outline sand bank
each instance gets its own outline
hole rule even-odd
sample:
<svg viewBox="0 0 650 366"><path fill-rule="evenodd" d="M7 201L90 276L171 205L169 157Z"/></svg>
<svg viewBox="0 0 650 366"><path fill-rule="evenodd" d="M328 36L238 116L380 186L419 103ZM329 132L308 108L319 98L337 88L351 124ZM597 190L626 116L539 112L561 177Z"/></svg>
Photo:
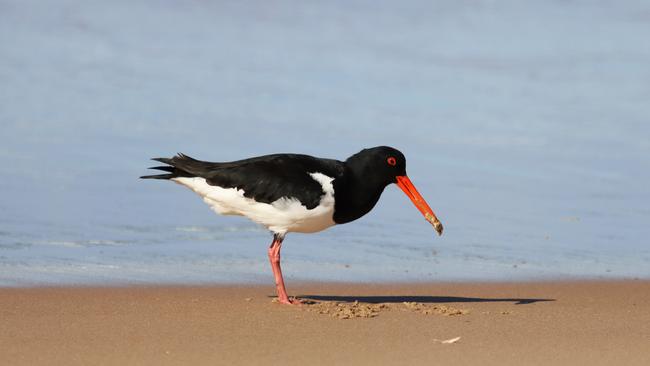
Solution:
<svg viewBox="0 0 650 366"><path fill-rule="evenodd" d="M213 365L254 364L274 365L335 364L381 365L402 364L479 364L506 365L539 364L650 365L650 281L457 284L442 283L375 285L324 284L320 283L290 284L290 293L300 295L308 303L297 308L272 302L273 286L257 286L60 288L0 289L0 360L5 364L17 365L160 364L164 365L199 364Z"/></svg>

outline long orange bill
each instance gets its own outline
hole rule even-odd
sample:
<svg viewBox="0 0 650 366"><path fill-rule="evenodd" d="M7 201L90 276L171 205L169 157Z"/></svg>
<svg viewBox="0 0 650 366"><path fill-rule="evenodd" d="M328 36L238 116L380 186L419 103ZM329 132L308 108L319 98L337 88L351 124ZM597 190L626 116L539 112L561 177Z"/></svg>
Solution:
<svg viewBox="0 0 650 366"><path fill-rule="evenodd" d="M443 230L443 226L434 213L430 207L424 199L419 193L411 181L405 174L404 176L397 176L397 184L407 196L408 196L418 209L424 216L427 221L432 224L438 235L442 235Z"/></svg>

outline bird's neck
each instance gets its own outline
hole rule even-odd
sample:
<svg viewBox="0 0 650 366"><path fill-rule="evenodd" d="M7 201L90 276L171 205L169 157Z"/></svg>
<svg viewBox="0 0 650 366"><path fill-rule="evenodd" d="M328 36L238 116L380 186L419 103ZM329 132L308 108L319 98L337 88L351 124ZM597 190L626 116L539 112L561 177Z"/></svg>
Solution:
<svg viewBox="0 0 650 366"><path fill-rule="evenodd" d="M335 197L335 204L334 221L338 224L343 224L358 219L370 211L375 206L387 184L385 182L373 180L373 174L365 169L356 169L347 167L344 175L334 181Z"/></svg>

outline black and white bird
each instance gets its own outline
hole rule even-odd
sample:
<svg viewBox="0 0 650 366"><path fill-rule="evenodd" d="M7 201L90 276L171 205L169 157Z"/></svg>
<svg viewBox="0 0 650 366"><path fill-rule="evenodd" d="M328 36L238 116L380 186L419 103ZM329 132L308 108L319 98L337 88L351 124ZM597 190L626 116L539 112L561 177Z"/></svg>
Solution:
<svg viewBox="0 0 650 366"><path fill-rule="evenodd" d="M280 250L285 235L289 232L311 233L320 231L337 224L344 224L360 218L373 208L387 185L396 183L441 236L444 228L430 207L416 189L406 174L406 161L404 155L396 149L385 146L363 149L344 161L320 158L299 154L273 154L230 162L209 162L197 160L182 154L169 158L157 158L151 159L168 165L149 168L167 172L163 174L142 176L141 178L171 180L187 187L197 193L215 212L225 215L242 215L268 228L274 235L268 254L274 274L279 302L287 304L298 303L297 299L289 298L285 288L280 265Z"/></svg>

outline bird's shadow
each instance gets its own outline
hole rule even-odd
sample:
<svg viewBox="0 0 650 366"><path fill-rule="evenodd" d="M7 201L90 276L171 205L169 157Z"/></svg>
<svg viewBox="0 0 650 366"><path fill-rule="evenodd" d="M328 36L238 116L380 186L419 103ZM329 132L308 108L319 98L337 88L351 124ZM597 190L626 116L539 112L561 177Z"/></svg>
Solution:
<svg viewBox="0 0 650 366"><path fill-rule="evenodd" d="M401 303L406 302L429 303L471 303L494 302L512 302L516 305L521 305L530 304L538 302L542 302L555 301L555 299L525 298L486 298L466 297L444 296L342 296L320 295L299 295L298 298L304 300L323 301L346 302L355 302L375 304L384 303Z"/></svg>

